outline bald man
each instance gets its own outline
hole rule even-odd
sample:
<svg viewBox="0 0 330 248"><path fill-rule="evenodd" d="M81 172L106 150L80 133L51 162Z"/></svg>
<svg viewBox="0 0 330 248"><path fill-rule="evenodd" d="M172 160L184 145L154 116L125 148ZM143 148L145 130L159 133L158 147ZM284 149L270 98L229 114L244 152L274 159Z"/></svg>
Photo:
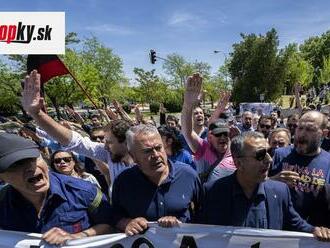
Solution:
<svg viewBox="0 0 330 248"><path fill-rule="evenodd" d="M321 150L322 130L327 127L328 120L326 116L319 112L315 111L309 111L302 116L299 121L295 133L294 146L280 148L276 150L273 159L273 165L269 175L273 178L272 179L284 182L290 187L293 203L296 210L304 219L308 220L311 214L315 211L315 200L319 193L323 188L326 183L330 183L330 154L322 149Z"/></svg>

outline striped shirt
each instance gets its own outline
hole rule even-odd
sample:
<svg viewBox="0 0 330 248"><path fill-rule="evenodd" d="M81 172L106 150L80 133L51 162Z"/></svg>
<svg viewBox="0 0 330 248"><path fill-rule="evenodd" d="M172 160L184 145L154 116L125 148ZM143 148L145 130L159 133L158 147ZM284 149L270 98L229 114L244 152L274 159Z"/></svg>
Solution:
<svg viewBox="0 0 330 248"><path fill-rule="evenodd" d="M195 155L195 163L197 170L197 171L200 176L205 173L210 172L211 175L213 170L212 168L211 170L211 166L216 167L214 168L219 167L229 171L235 172L236 168L231 155L230 149L228 148L225 154L221 158L212 147L208 140L199 138L199 147L194 155ZM211 180L210 179L208 174L207 177L207 181ZM215 165L214 163L217 161L220 161Z"/></svg>

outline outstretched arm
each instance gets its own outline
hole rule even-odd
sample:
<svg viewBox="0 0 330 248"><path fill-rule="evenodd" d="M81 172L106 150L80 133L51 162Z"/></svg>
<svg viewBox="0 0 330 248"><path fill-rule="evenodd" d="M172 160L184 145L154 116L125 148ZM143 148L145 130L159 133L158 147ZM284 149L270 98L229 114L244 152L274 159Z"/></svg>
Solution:
<svg viewBox="0 0 330 248"><path fill-rule="evenodd" d="M192 76L188 77L185 88L183 108L182 111L181 120L182 128L182 132L190 148L194 153L198 150L199 146L199 137L193 129L192 117L192 113L194 108L200 101L200 95L202 84L202 77L197 73Z"/></svg>
<svg viewBox="0 0 330 248"><path fill-rule="evenodd" d="M36 121L37 125L41 127L44 130L52 137L63 145L68 145L71 140L72 136L72 131L59 124L44 112L40 109L42 109L44 99L40 95L40 75L35 69L29 75L25 77L25 86L23 92L22 105L26 112Z"/></svg>
<svg viewBox="0 0 330 248"><path fill-rule="evenodd" d="M223 91L219 93L219 98L217 106L215 110L210 117L208 122L209 124L217 120L222 112L224 112L227 105L229 101L231 94L229 91Z"/></svg>

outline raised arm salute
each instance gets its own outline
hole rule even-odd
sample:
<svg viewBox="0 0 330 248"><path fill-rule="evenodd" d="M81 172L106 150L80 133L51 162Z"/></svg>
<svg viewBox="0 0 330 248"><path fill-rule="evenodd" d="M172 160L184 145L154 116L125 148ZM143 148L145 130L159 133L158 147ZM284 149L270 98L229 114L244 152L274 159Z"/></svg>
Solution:
<svg viewBox="0 0 330 248"><path fill-rule="evenodd" d="M40 127L44 130L52 137L63 145L68 145L72 137L72 131L66 128L58 123L40 109L42 108L44 99L40 95L40 75L35 69L29 75L25 77L25 81L23 93L22 103L23 107L28 113L37 123Z"/></svg>

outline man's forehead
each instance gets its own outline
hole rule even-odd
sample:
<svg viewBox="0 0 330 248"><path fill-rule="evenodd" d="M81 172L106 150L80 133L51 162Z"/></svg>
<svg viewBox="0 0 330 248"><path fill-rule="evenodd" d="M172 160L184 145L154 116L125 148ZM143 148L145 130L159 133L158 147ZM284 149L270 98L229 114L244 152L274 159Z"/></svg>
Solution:
<svg viewBox="0 0 330 248"><path fill-rule="evenodd" d="M299 120L298 124L301 126L301 125L308 126L315 126L319 127L321 124L319 119L311 118L303 118Z"/></svg>
<svg viewBox="0 0 330 248"><path fill-rule="evenodd" d="M271 120L269 119L261 119L260 122L265 123L271 122Z"/></svg>
<svg viewBox="0 0 330 248"><path fill-rule="evenodd" d="M245 140L245 145L247 149L253 149L263 147L263 148L267 147L268 144L266 139L264 138L256 138L252 137Z"/></svg>
<svg viewBox="0 0 330 248"><path fill-rule="evenodd" d="M153 147L153 146L158 144L162 144L162 140L160 135L155 133L143 133L141 134L135 135L135 145L145 147Z"/></svg>
<svg viewBox="0 0 330 248"><path fill-rule="evenodd" d="M193 112L194 113L203 113L203 110L202 109L198 107L199 108L195 108Z"/></svg>

